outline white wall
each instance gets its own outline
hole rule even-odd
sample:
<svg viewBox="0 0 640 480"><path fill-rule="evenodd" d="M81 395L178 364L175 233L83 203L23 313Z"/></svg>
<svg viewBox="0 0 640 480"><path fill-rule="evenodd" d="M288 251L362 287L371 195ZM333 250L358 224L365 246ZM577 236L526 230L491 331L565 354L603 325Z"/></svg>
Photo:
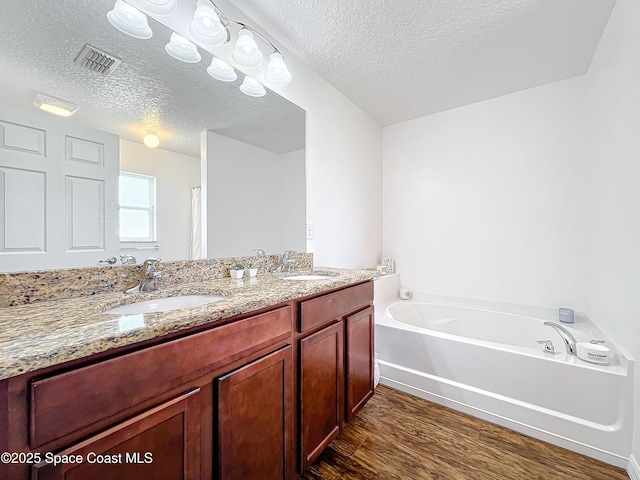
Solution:
<svg viewBox="0 0 640 480"><path fill-rule="evenodd" d="M591 178L589 191L590 229L591 240L586 258L588 269L587 311L638 360L640 360L640 64L638 53L640 49L640 3L635 0L618 0L588 72L588 101L590 108L594 146L589 167ZM640 462L640 369L636 364L635 379L635 408L633 454L636 462Z"/></svg>
<svg viewBox="0 0 640 480"><path fill-rule="evenodd" d="M629 0L618 1L586 75L385 128L383 134L384 254L396 257L403 281L418 291L552 307L566 304L585 311L626 350L640 360L640 137L640 28L640 2ZM640 458L640 376L636 367L633 454L637 462Z"/></svg>
<svg viewBox="0 0 640 480"><path fill-rule="evenodd" d="M156 177L157 215L157 234L159 250L141 250L123 249L122 253L134 254L139 263L148 257L157 257L163 260L184 260L189 259L190 251L190 228L191 188L200 185L200 159L169 151L160 148L150 149L141 144L121 139L120 144L120 169L124 171L154 176Z"/></svg>
<svg viewBox="0 0 640 480"><path fill-rule="evenodd" d="M296 80L289 87L292 93L287 97L307 111L306 138L307 172L307 221L313 224L313 239L307 242L309 252L313 252L315 265L351 268L363 268L376 265L382 256L382 130L379 125L314 72L295 64Z"/></svg>
<svg viewBox="0 0 640 480"><path fill-rule="evenodd" d="M384 128L384 254L395 258L404 283L416 291L550 307L565 305L580 309L585 306L580 293L584 290L585 176L583 166L588 149L581 95L584 79L574 78Z"/></svg>
<svg viewBox="0 0 640 480"><path fill-rule="evenodd" d="M305 251L305 171L304 150L281 155L211 132L205 132L206 140L206 180L203 184L207 189L207 258L215 258L254 255L253 250L260 248L271 254L281 253L285 250Z"/></svg>

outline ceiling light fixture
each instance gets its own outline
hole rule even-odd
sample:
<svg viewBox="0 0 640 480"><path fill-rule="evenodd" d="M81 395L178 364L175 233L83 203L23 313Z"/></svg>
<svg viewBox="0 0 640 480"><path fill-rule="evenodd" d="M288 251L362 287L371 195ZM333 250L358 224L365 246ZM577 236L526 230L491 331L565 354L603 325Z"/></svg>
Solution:
<svg viewBox="0 0 640 480"><path fill-rule="evenodd" d="M210 65L207 69L207 73L212 77L218 80L226 82L231 82L237 80L237 75L235 71L232 66L217 57L213 57Z"/></svg>
<svg viewBox="0 0 640 480"><path fill-rule="evenodd" d="M198 0L196 11L194 12L193 19L190 24L190 33L195 39L204 45L209 46L218 46L228 42L230 38L228 30L223 26L219 17L212 3L208 0Z"/></svg>
<svg viewBox="0 0 640 480"><path fill-rule="evenodd" d="M76 105L61 99L38 93L35 98L34 105L42 110L52 114L65 117L70 117L80 108Z"/></svg>
<svg viewBox="0 0 640 480"><path fill-rule="evenodd" d="M137 9L121 0L116 0L113 10L107 12L107 17L110 23L119 30L124 33L135 38L142 39L150 39L153 33L148 24L147 16Z"/></svg>
<svg viewBox="0 0 640 480"><path fill-rule="evenodd" d="M187 39L176 33L171 33L170 41L165 47L166 52L175 59L188 63L197 63L201 60L201 56L198 51L197 46Z"/></svg>
<svg viewBox="0 0 640 480"><path fill-rule="evenodd" d="M262 85L254 79L246 75L243 82L239 88L244 93L249 96L256 97L261 97L265 95L266 91L263 85Z"/></svg>
<svg viewBox="0 0 640 480"><path fill-rule="evenodd" d="M156 131L152 130L146 130L146 133L143 139L143 143L149 148L154 148L158 147L160 142Z"/></svg>
<svg viewBox="0 0 640 480"><path fill-rule="evenodd" d="M155 15L162 16L167 16L171 14L176 10L177 4L177 0L137 0L137 3L150 13Z"/></svg>

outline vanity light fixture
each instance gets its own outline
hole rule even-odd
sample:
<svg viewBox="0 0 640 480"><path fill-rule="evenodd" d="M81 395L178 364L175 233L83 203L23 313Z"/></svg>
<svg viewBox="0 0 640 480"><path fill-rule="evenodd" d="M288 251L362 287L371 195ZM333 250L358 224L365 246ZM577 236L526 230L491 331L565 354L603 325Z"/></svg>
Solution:
<svg viewBox="0 0 640 480"><path fill-rule="evenodd" d="M158 147L160 142L156 131L152 130L146 130L146 133L143 139L143 143L149 148L154 148Z"/></svg>
<svg viewBox="0 0 640 480"><path fill-rule="evenodd" d="M150 13L160 16L167 16L171 14L176 10L177 4L177 0L137 0L138 4L139 4Z"/></svg>
<svg viewBox="0 0 640 480"><path fill-rule="evenodd" d="M70 117L80 108L76 105L61 99L38 93L35 98L34 105L42 110L52 114L65 117Z"/></svg>
<svg viewBox="0 0 640 480"><path fill-rule="evenodd" d="M107 12L107 17L110 23L119 30L124 33L135 38L142 39L150 39L153 33L148 24L146 15L134 7L126 3L122 0L116 0L113 10Z"/></svg>
<svg viewBox="0 0 640 480"><path fill-rule="evenodd" d="M169 55L178 60L188 63L197 63L201 60L201 56L198 51L197 46L177 33L171 33L170 42L166 44L165 49Z"/></svg>
<svg viewBox="0 0 640 480"><path fill-rule="evenodd" d="M207 70L209 75L219 80L229 82L237 80L237 75L232 66L218 58L216 52L211 51L209 47L218 47L231 42L233 32L237 31L235 45L231 55L234 64L242 68L256 68L263 64L264 55L255 39L258 39L272 49L267 67L264 72L264 83L273 86L285 86L291 82L292 76L285 63L283 55L273 43L264 35L245 23L231 19L224 14L212 0L197 0L197 4L188 26L188 39L173 31L170 42L164 47L168 54L181 61L189 63L197 63L202 59L196 43L215 56ZM150 38L152 34L145 13L130 5L123 0L117 0L113 9L108 14L109 21L117 28L127 34L139 38ZM177 0L135 0L134 4L139 5L142 10L156 16L170 16L176 9ZM245 93L252 96L262 96L266 94L263 85L248 77L239 88ZM183 19L186 12L181 13Z"/></svg>
<svg viewBox="0 0 640 480"><path fill-rule="evenodd" d="M209 0L198 0L196 9L189 27L190 34L198 41L204 45L209 46L218 46L228 42L230 38L228 30L223 26L214 6Z"/></svg>
<svg viewBox="0 0 640 480"><path fill-rule="evenodd" d="M263 85L262 85L254 79L246 75L243 82L239 88L244 93L249 96L256 97L261 97L265 95L266 91Z"/></svg>
<svg viewBox="0 0 640 480"><path fill-rule="evenodd" d="M207 73L212 77L218 80L226 82L231 82L237 80L237 75L235 71L232 66L217 57L213 57L210 65L207 69Z"/></svg>

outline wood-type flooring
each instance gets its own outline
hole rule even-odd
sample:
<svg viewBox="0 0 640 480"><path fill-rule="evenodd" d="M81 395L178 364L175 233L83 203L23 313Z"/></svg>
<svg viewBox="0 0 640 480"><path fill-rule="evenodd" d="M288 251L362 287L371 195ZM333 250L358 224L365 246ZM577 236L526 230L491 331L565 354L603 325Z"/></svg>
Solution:
<svg viewBox="0 0 640 480"><path fill-rule="evenodd" d="M361 411L354 422L348 426L299 479L304 480L326 479L331 480L355 479L412 480L426 479L455 480L629 480L627 474L621 469L447 408L380 385L374 396Z"/></svg>

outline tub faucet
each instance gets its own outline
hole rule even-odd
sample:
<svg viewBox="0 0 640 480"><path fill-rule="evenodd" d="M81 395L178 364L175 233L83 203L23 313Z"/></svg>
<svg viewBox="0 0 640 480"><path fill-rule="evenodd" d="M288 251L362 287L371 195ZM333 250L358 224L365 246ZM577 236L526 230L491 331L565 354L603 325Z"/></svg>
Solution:
<svg viewBox="0 0 640 480"><path fill-rule="evenodd" d="M554 322L546 321L548 322L544 322L544 325L549 326L553 328L558 332L565 344L566 350L568 354L576 356L576 344L577 342L575 338L566 328L559 324Z"/></svg>

